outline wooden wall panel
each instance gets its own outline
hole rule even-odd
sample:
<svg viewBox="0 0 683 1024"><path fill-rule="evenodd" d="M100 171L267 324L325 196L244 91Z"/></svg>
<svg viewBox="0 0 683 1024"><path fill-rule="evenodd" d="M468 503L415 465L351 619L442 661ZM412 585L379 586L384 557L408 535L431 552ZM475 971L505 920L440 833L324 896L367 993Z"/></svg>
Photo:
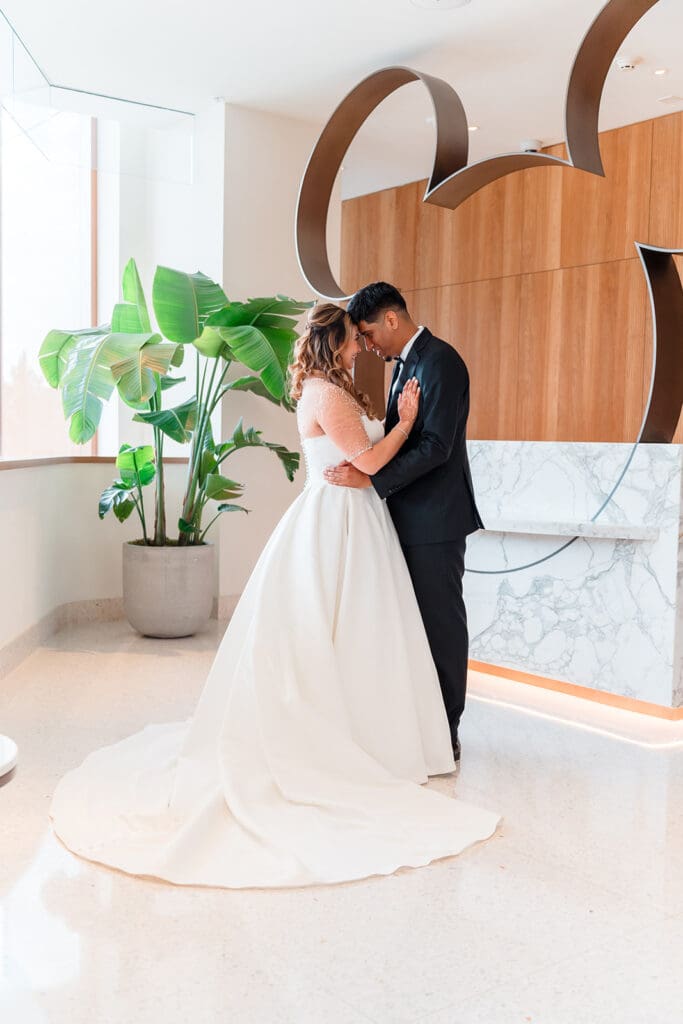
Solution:
<svg viewBox="0 0 683 1024"><path fill-rule="evenodd" d="M519 393L524 396L518 423L517 437L528 440L634 441L643 413L643 374L647 301L646 288L638 259L531 275L523 280L519 353Z"/></svg>
<svg viewBox="0 0 683 1024"><path fill-rule="evenodd" d="M423 203L418 215L415 272L416 288L422 288L468 282L520 274L522 263L523 176L518 174L509 176L492 183L472 196L453 212ZM422 192L427 184L421 182Z"/></svg>
<svg viewBox="0 0 683 1024"><path fill-rule="evenodd" d="M343 209L343 281L350 290L378 277L401 286L414 318L454 344L468 363L473 390L469 436L488 439L632 441L636 436L649 390L652 342L645 278L634 250L635 240L683 248L683 112L602 134L601 141L607 176L604 180L569 168L538 168L510 176L483 189L454 212L423 204L425 181L348 201ZM683 444L683 418L674 440ZM564 156L564 145L545 151Z"/></svg>
<svg viewBox="0 0 683 1024"><path fill-rule="evenodd" d="M564 175L572 172L560 166L545 168L541 167L527 170L519 175L523 184L523 221L521 227L521 264L519 272L524 274L560 268L561 264L562 222L562 193ZM562 144L544 149L547 154L566 159L566 146Z"/></svg>
<svg viewBox="0 0 683 1024"><path fill-rule="evenodd" d="M453 212L421 201L416 226L415 288L432 288L451 283L454 279L454 262L456 258L454 251L453 236ZM420 193L423 197L427 181L420 181Z"/></svg>
<svg viewBox="0 0 683 1024"><path fill-rule="evenodd" d="M520 281L520 310L518 391L523 397L518 406L516 438L522 440L549 440L559 438L559 408L562 391L562 342L559 329L562 313L562 272L547 271L523 276Z"/></svg>
<svg viewBox="0 0 683 1024"><path fill-rule="evenodd" d="M653 143L652 176L649 229L646 237L638 240L664 247L683 248L683 112L660 118L653 124Z"/></svg>
<svg viewBox="0 0 683 1024"><path fill-rule="evenodd" d="M600 139L606 178L575 170L567 170L563 176L561 266L571 267L613 260L628 259L634 255L634 241L646 238L648 234L653 130L652 122L648 121L601 134Z"/></svg>
<svg viewBox="0 0 683 1024"><path fill-rule="evenodd" d="M520 292L516 278L508 277L439 288L421 290L405 297L416 321L429 326L433 333L452 344L465 360L470 374L471 408L468 426L469 436L484 439L513 439L516 435L518 388L518 331Z"/></svg>
<svg viewBox="0 0 683 1024"><path fill-rule="evenodd" d="M342 260L341 285L348 294L371 281L384 280L391 282L403 291L415 288L416 227L423 193L417 182L395 189L389 189L344 202L342 206Z"/></svg>

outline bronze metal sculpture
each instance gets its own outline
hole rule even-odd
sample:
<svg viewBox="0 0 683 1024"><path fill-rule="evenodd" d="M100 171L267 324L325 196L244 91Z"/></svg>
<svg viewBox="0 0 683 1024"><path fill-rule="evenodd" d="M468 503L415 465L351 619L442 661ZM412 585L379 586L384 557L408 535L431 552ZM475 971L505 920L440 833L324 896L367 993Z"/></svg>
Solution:
<svg viewBox="0 0 683 1024"><path fill-rule="evenodd" d="M679 420L683 403L683 285L673 257L683 254L681 249L671 250L638 243L636 246L646 275L651 305L653 332L653 346L651 384L645 412L638 437L638 443L671 443Z"/></svg>
<svg viewBox="0 0 683 1024"><path fill-rule="evenodd" d="M604 176L598 133L599 108L607 72L622 43L632 28L659 0L609 0L589 29L577 53L569 79L565 105L565 133L569 160L540 153L511 153L468 164L468 128L465 112L457 93L444 81L404 67L389 67L374 73L357 85L339 105L325 127L311 155L302 180L296 212L296 247L301 270L310 287L322 297L334 300L347 298L331 271L326 242L327 215L333 187L345 153L362 124L381 102L400 87L418 80L426 86L433 104L436 124L436 146L433 166L424 201L444 208L455 209L466 199L487 184L508 174L531 167L554 165L575 168Z"/></svg>
<svg viewBox="0 0 683 1024"><path fill-rule="evenodd" d="M578 169L604 177L598 130L599 109L608 69L629 32L659 0L609 0L592 23L578 50L569 79L565 104L565 132L568 160L541 153L510 153L468 164L468 130L466 114L457 93L444 81L404 67L388 67L369 76L357 85L339 105L325 127L311 155L302 180L296 212L296 247L301 270L310 287L322 297L337 301L347 298L331 271L326 242L327 215L334 183L347 149L363 123L382 101L406 83L421 81L428 90L433 106L436 126L436 145L433 167L423 201L453 210L477 191L505 175L531 167L554 165ZM673 258L683 252L635 243L648 281L653 323L653 353L650 391L637 440L618 478L592 520L597 520L618 489L640 443L671 443L683 405L683 286ZM374 397L383 396L384 367L382 362L368 359L361 363L362 386ZM574 537L547 555L528 565L485 571L493 576L523 570L552 558L579 538Z"/></svg>

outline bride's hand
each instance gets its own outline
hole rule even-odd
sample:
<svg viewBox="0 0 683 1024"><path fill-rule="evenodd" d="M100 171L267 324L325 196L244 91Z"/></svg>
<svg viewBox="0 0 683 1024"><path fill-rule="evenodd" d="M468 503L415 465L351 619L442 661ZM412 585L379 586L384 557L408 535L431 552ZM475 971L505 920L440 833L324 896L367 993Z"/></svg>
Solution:
<svg viewBox="0 0 683 1024"><path fill-rule="evenodd" d="M411 429L416 419L419 407L420 393L420 388L417 379L412 377L405 385L398 399L398 410L400 425L406 429Z"/></svg>

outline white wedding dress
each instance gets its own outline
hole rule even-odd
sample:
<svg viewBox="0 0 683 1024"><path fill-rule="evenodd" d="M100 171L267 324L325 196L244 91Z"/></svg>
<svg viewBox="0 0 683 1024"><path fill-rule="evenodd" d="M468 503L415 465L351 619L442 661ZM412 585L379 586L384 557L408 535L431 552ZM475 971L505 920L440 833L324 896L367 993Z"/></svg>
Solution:
<svg viewBox="0 0 683 1024"><path fill-rule="evenodd" d="M133 874L156 877L180 884L228 887L280 887L340 882L417 866L457 853L494 833L499 815L421 787L429 775L451 772L454 768L448 725L437 678L405 562L389 513L373 489L353 490L326 484L323 469L353 454L324 435L302 440L307 468L306 486L279 523L263 551L222 640L193 717L188 722L150 725L140 732L92 754L58 783L50 811L57 834L74 853ZM347 407L364 429L375 443L384 434L381 426Z"/></svg>

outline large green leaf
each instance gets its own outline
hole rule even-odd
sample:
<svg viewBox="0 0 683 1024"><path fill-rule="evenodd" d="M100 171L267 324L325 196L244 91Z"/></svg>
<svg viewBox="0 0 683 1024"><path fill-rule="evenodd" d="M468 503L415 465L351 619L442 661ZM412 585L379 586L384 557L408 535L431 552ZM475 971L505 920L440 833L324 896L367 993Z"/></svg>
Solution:
<svg viewBox="0 0 683 1024"><path fill-rule="evenodd" d="M278 402L284 396L286 377L286 368L282 364L280 351L274 347L264 332L253 326L221 327L221 334L238 360L250 369L260 373L263 384Z"/></svg>
<svg viewBox="0 0 683 1024"><path fill-rule="evenodd" d="M293 316L299 316L313 303L305 303L282 296L250 299L247 303L230 303L210 317L207 323L210 328L215 327L231 350L234 357L250 369L259 373L264 386L274 399L288 405L286 390L287 369L292 357L292 349L297 337Z"/></svg>
<svg viewBox="0 0 683 1024"><path fill-rule="evenodd" d="M246 303L232 302L209 318L208 323L212 326L241 326L239 325L294 327L296 320L309 308L313 306L313 302L303 302L282 296L266 297L249 299ZM276 317L279 322L273 322Z"/></svg>
<svg viewBox="0 0 683 1024"><path fill-rule="evenodd" d="M222 356L227 359L232 359L232 354L219 329L205 326L199 338L196 338L192 343L203 356L214 359Z"/></svg>
<svg viewBox="0 0 683 1024"><path fill-rule="evenodd" d="M278 401L267 389L259 377L251 376L244 376L230 382L222 387L217 397L220 399L229 391L238 391L251 392L259 396L267 399L274 404L279 405Z"/></svg>
<svg viewBox="0 0 683 1024"><path fill-rule="evenodd" d="M224 501L230 499L240 496L244 489L243 485L227 478L218 473L213 473L208 475L205 482L204 491L207 498Z"/></svg>
<svg viewBox="0 0 683 1024"><path fill-rule="evenodd" d="M71 439L77 443L86 443L94 434L100 421L103 402L110 398L115 384L115 378L112 367L136 356L142 347L159 341L159 334L103 333L99 330L74 334L74 341L69 346L66 366L61 377L62 399L65 418L70 421L69 432ZM134 373L131 385L133 392L129 399L122 389L122 398L134 405Z"/></svg>
<svg viewBox="0 0 683 1024"><path fill-rule="evenodd" d="M169 370L173 356L178 346L168 343L148 343L111 364L111 371L117 383L119 393L125 402L137 406L144 402L146 403L157 390L157 375L164 377ZM135 334L128 337L137 337Z"/></svg>
<svg viewBox="0 0 683 1024"><path fill-rule="evenodd" d="M182 404L171 409L154 412L139 412L132 418L136 421L143 422L158 427L168 436L179 443L186 443L191 440L192 434L197 422L197 399L193 397Z"/></svg>
<svg viewBox="0 0 683 1024"><path fill-rule="evenodd" d="M208 318L229 302L221 287L202 273L190 274L159 265L156 270L153 286L153 304L157 320L164 335L172 341L184 344L190 343L199 338Z"/></svg>
<svg viewBox="0 0 683 1024"><path fill-rule="evenodd" d="M296 324L296 320L290 317L264 312L258 316L256 323L260 327L272 327L288 329L294 329Z"/></svg>
<svg viewBox="0 0 683 1024"><path fill-rule="evenodd" d="M182 382L186 381L186 377L175 378L173 377L166 376L161 378L160 383L162 391L167 390ZM176 346L181 350L179 351L184 351L181 346Z"/></svg>
<svg viewBox="0 0 683 1024"><path fill-rule="evenodd" d="M231 512L236 511L240 511L244 512L248 514L250 510L245 508L242 506L234 504L220 504L217 509L218 513Z"/></svg>
<svg viewBox="0 0 683 1024"><path fill-rule="evenodd" d="M50 386L56 388L60 385L72 350L80 344L82 339L88 339L105 338L109 333L108 325L71 332L58 330L51 330L46 336L39 351L39 363L44 376Z"/></svg>
<svg viewBox="0 0 683 1024"><path fill-rule="evenodd" d="M282 368L285 373L291 361L292 355L292 350L298 336L295 330L264 326L259 325L259 328L267 339L276 354Z"/></svg>
<svg viewBox="0 0 683 1024"><path fill-rule="evenodd" d="M315 304L315 300L304 301L296 300L282 294L278 294L274 303L269 310L270 313L290 316L299 317L308 309L312 308Z"/></svg>
<svg viewBox="0 0 683 1024"><path fill-rule="evenodd" d="M154 462L155 454L153 446L149 445L135 446L135 447L124 444L120 448L116 461L116 465L120 469L123 482L129 486L133 486L139 482L140 486L145 486L152 482L156 474Z"/></svg>
<svg viewBox="0 0 683 1024"><path fill-rule="evenodd" d="M135 261L131 258L125 266L122 284L123 302L116 305L112 317L112 331L116 333L150 333L151 325L144 293Z"/></svg>
<svg viewBox="0 0 683 1024"><path fill-rule="evenodd" d="M290 482L294 480L294 475L300 464L300 453L288 450L285 446L274 443L263 441L261 437L261 432L253 428L244 429L241 418L231 437L228 441L216 446L215 453L219 461L221 462L236 451L248 447L261 447L272 451L280 461Z"/></svg>
<svg viewBox="0 0 683 1024"><path fill-rule="evenodd" d="M214 450L205 450L202 455L200 462L198 479L200 487L202 487L207 476L217 470L218 464L216 455Z"/></svg>
<svg viewBox="0 0 683 1024"><path fill-rule="evenodd" d="M129 517L135 506L132 496L136 490L121 480L118 480L103 491L99 501L98 514L101 520L109 511L113 510L116 517L121 523Z"/></svg>
<svg viewBox="0 0 683 1024"><path fill-rule="evenodd" d="M108 348L110 335L95 334L91 336L82 336L70 350L66 366L61 379L63 411L66 419L70 420L69 435L74 442L82 444L91 439L98 426L104 401L109 399L114 389L114 379L111 372Z"/></svg>

